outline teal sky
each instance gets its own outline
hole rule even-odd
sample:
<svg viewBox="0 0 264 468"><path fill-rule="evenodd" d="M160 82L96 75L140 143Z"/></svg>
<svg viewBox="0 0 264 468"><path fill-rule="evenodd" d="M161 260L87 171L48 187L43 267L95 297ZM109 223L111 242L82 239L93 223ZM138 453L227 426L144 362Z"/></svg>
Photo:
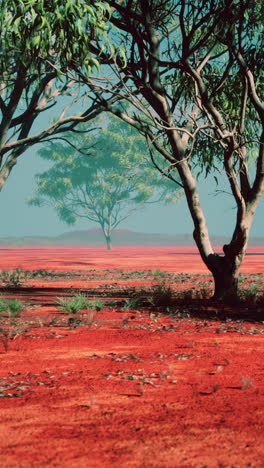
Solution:
<svg viewBox="0 0 264 468"><path fill-rule="evenodd" d="M47 167L47 163L37 156L36 151L41 147L39 145L30 149L21 157L6 183L0 195L0 208L1 216L0 237L38 235L55 236L68 231L89 229L100 226L83 220L72 226L69 226L58 219L54 211L47 207L43 208L29 207L26 203L26 198L34 193L34 176L37 172L41 172ZM193 232L193 227L190 215L185 200L183 199L176 204L168 206L162 205L151 205L133 215L121 224L119 228L140 232L157 233L171 233L188 234ZM213 179L200 180L200 193L203 207L207 217L210 234L225 235L230 236L235 222L235 214L233 198L227 194L214 195L215 183ZM264 236L264 201L263 197L256 214L251 234L255 236ZM227 190L227 187L217 187Z"/></svg>

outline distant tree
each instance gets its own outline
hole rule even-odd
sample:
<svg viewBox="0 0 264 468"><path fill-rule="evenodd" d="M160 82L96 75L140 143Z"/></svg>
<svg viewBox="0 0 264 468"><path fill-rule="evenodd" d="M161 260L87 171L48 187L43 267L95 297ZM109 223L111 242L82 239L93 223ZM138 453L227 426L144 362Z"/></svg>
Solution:
<svg viewBox="0 0 264 468"><path fill-rule="evenodd" d="M121 44L125 51L126 60L119 54L112 54L105 51L100 54L100 41L92 41L91 49L102 64L108 64L108 68L102 68L98 78L86 77L80 72L80 79L87 84L89 97L93 93L96 102L104 104L106 110L113 113L139 130L166 161L170 171L178 171L194 226L194 238L202 259L215 279L215 298L222 299L237 295L238 289L239 270L244 257L255 212L264 190L264 69L263 65L264 35L263 24L264 6L262 0L217 0L213 1L191 0L123 0L106 0L112 12L111 19L116 46ZM228 244L223 247L223 255L218 255L212 246L205 216L200 200L197 182L199 173L206 175L211 171L218 180L223 176L227 179L236 209L233 234ZM120 97L119 105L111 105L107 101L110 95ZM122 107L122 102L130 102L130 108Z"/></svg>
<svg viewBox="0 0 264 468"><path fill-rule="evenodd" d="M76 66L86 74L99 67L98 61L91 55L89 47L91 40L103 34L107 43L106 23L110 12L100 0L92 7L90 0L51 0L1 0L0 15L0 191L12 169L21 155L34 144L42 141L53 135L72 129L80 122L89 120L99 113L102 107L89 100L86 110L80 114L79 110L69 114L72 105L77 103L81 90L75 82L76 75L74 70ZM55 106L57 102L62 102L58 111ZM50 115L54 119L48 124Z"/></svg>
<svg viewBox="0 0 264 468"><path fill-rule="evenodd" d="M175 183L160 175L147 158L148 149L144 138L130 126L115 118L111 117L106 128L100 129L95 133L75 133L71 135L65 135L65 143L51 143L40 150L39 155L43 158L53 163L50 169L36 176L36 196L29 198L29 204L37 206L49 205L55 209L60 219L70 224L75 223L78 218L84 218L99 224L105 237L107 248L111 249L111 238L112 230L133 213L150 203L164 202L169 203L175 202L179 197L179 193L175 191Z"/></svg>

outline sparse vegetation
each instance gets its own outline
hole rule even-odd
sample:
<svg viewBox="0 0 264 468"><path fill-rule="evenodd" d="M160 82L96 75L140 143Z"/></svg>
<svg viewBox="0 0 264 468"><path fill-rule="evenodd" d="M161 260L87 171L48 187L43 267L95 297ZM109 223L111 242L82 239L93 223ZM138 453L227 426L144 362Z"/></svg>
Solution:
<svg viewBox="0 0 264 468"><path fill-rule="evenodd" d="M71 297L70 298L66 297L58 298L57 303L59 308L68 314L68 325L73 326L77 326L82 323L89 326L93 323L94 319L94 311L100 311L104 307L104 303L100 299L96 298L92 300L88 300L87 296L83 294L78 293ZM85 310L90 312L86 313L84 312Z"/></svg>
<svg viewBox="0 0 264 468"><path fill-rule="evenodd" d="M71 291L72 296L61 297L56 299L56 305L64 314L55 315L45 320L38 318L32 321L25 320L21 315L24 305L18 298L0 298L0 339L6 351L11 340L20 335L30 328L48 327L83 326L90 326L96 322L94 313L103 309L105 305L114 309L124 311L135 310L149 313L149 317L156 317L160 314L168 313L172 316L182 319L188 317L201 317L216 318L222 321L228 320L233 317L237 320L242 318L263 321L264 317L264 303L263 274L241 275L239 293L234 302L230 297L230 307L227 303L223 308L216 302L211 310L209 301L213 287L213 282L207 275L166 272L158 269L130 271L119 269L104 270L99 272L95 270L79 271L25 270L18 268L14 270L4 270L0 273L0 277L4 285L5 294L9 294L8 289L14 287L19 288L26 279L44 278L49 281L55 279L61 280L77 276L81 281L89 280L95 276L101 280L105 278L113 280L113 283L102 284L100 289L90 289L83 292L79 290ZM123 321L123 326L134 326L129 316L124 316ZM127 287L123 281L132 277L136 285ZM146 280L147 285L143 285Z"/></svg>
<svg viewBox="0 0 264 468"><path fill-rule="evenodd" d="M0 332L0 340L4 346L4 350L7 352L10 340L18 336L26 330L25 324L22 324L19 319L21 312L25 309L23 303L17 299L4 299L0 298L0 325L1 323Z"/></svg>
<svg viewBox="0 0 264 468"><path fill-rule="evenodd" d="M122 308L124 310L135 310L139 308L142 304L142 299L139 295L139 297L133 297L126 299L125 300L124 304Z"/></svg>
<svg viewBox="0 0 264 468"><path fill-rule="evenodd" d="M146 270L143 276L141 270L133 272L134 281L138 277L140 281L145 280L154 282L151 287L127 287L115 285L105 285L108 290L108 296L113 297L117 295L125 298L122 300L111 300L107 303L113 307L123 308L121 310L144 310L149 309L161 312L169 312L170 314L184 317L214 315L222 319L228 315L227 308L232 305L236 308L231 312L237 317L257 317L257 320L264 319L263 301L264 293L262 285L263 283L263 274L251 275L242 275L240 283L240 289L239 296L235 298L235 302L230 298L223 307L217 302L218 311L214 313L215 304L210 314L210 307L213 284L212 280L208 278L208 275L196 274L175 274L167 272L161 272L161 278L159 270ZM119 276L123 280L122 271ZM117 276L114 280L118 280Z"/></svg>
<svg viewBox="0 0 264 468"><path fill-rule="evenodd" d="M0 276L0 282L1 282L8 288L17 287L21 286L22 281L26 279L28 275L26 271L20 268L15 268L17 269L3 270L1 271Z"/></svg>
<svg viewBox="0 0 264 468"><path fill-rule="evenodd" d="M264 289L260 290L260 285L254 282L249 286L246 289L245 287L239 289L239 300L242 304L250 306L254 306L264 307Z"/></svg>
<svg viewBox="0 0 264 468"><path fill-rule="evenodd" d="M98 311L102 310L104 306L104 304L100 299L96 298L87 302L87 309L91 310Z"/></svg>
<svg viewBox="0 0 264 468"><path fill-rule="evenodd" d="M230 438L228 457L232 456L232 441L242 432L239 442L243 447L243 427L247 425L256 454L261 440L261 422L256 410L261 389L262 339L264 335L264 324L244 321L234 315L248 309L248 316L260 307L224 306L220 303L212 303L207 300L212 284L205 275L180 275L168 272L160 273L152 270L136 275L128 283L123 277L129 273L102 270L102 257L98 257L100 280L96 279L84 270L78 270L78 277L69 277L73 261L82 268L85 262L94 263L90 256L92 249L71 250L69 271L65 271L68 259L60 251L54 256L55 249L50 249L51 261L45 254L45 264L61 265L65 269L60 278L51 270L46 278L27 281L21 289L3 291L0 297L0 355L1 359L0 392L1 405L9 409L6 428L7 437L0 448L14 466L18 463L34 463L37 448L31 444L31 431L27 431L25 441L30 446L25 455L10 450L10 441L17 446L14 424L23 431L24 420L21 408L26 413L34 431L45 426L46 439L40 458L60 464L61 454L69 459L69 451L64 442L67 435L76 438L74 452L70 452L70 462L82 463L79 454L83 452L83 432L87 440L85 456L90 461L90 448L94 438L94 423L105 428L106 441L91 457L100 464L102 450L107 464L111 465L112 459L109 453L113 431L124 446L128 437L138 441L147 426L155 432L155 456L159 456L158 465L164 466L164 439L168 446L174 446L175 432L174 402L187 403L176 407L179 422L176 436L184 434L184 440L179 449L186 459L185 441L193 438L193 428L202 423L209 434L208 443L214 437L215 446L221 451L222 440L219 436L219 423L224 430L242 415L239 428L236 424ZM208 409L213 411L216 404L225 405L227 400L232 403L234 398L240 400L233 411L208 419ZM263 288L260 277L246 275L241 287L259 295ZM153 305L152 296L158 290L164 299L164 292L171 291L171 305ZM214 460L214 454L202 451L201 466ZM205 446L204 433L194 433L200 448ZM28 310L19 314L19 299ZM251 450L245 449L246 462L250 464ZM176 456L174 452L166 460L173 465ZM231 461L237 466L241 457L237 451L237 458ZM55 432L60 434L53 452ZM58 305L69 307L70 312L59 309ZM69 405L65 423L65 400ZM84 428L78 424L83 413ZM112 254L110 263L108 258L105 263L114 265ZM116 264L121 267L122 263L118 255ZM128 421L127 429L119 421ZM115 454L119 460L120 452L117 447ZM122 460L126 465L127 457L126 452ZM35 410L45 406L46 412ZM228 458L219 460L228 465ZM156 425L160 420L159 429L156 435ZM146 463L151 465L151 453ZM173 434L168 441L168 430ZM25 252L31 259L32 252ZM260 436L255 440L256 431ZM11 312L7 312L6 303Z"/></svg>
<svg viewBox="0 0 264 468"><path fill-rule="evenodd" d="M170 284L169 284L164 280L163 280L158 283L153 285L150 291L150 295L149 300L151 304L155 307L159 307L168 308L172 306L173 302L174 292Z"/></svg>
<svg viewBox="0 0 264 468"><path fill-rule="evenodd" d="M22 302L17 299L0 299L0 316L6 313L10 317L19 317L21 313L24 309L24 304L23 306Z"/></svg>
<svg viewBox="0 0 264 468"><path fill-rule="evenodd" d="M87 296L83 294L78 293L71 297L62 297L57 299L57 303L59 308L64 311L71 314L75 314L79 312L81 310L88 310L101 311L104 306L104 304L100 299L96 298L92 300L88 300Z"/></svg>
<svg viewBox="0 0 264 468"><path fill-rule="evenodd" d="M59 308L65 312L69 314L76 314L81 310L86 309L88 300L87 301L87 297L81 294L75 294L74 296L69 298L67 297L62 297L57 299L57 303Z"/></svg>
<svg viewBox="0 0 264 468"><path fill-rule="evenodd" d="M153 274L154 278L162 278L166 277L168 273L164 271L158 270L160 269L155 269L154 271L153 269Z"/></svg>

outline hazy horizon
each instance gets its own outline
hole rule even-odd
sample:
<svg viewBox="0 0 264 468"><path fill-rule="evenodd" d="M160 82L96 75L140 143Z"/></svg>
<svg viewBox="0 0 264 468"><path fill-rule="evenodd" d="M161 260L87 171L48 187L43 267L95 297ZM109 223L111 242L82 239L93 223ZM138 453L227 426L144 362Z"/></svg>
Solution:
<svg viewBox="0 0 264 468"><path fill-rule="evenodd" d="M71 226L59 220L54 211L49 207L41 208L31 207L26 204L26 198L34 194L34 174L41 172L47 168L47 162L42 160L36 153L41 145L37 145L28 150L18 161L4 187L0 196L1 223L0 232L0 237L43 236L53 237L68 232L79 230L87 230L93 228L99 228L98 224L82 220ZM143 209L138 211L116 228L120 229L127 229L136 232L166 234L193 234L193 225L185 199L184 198L172 206L160 205L150 205ZM200 181L200 197L207 219L210 235L231 236L235 222L234 201L230 194L222 193L217 196L213 193L216 187L213 177ZM260 237L264 236L263 222L264 206L263 196L256 212L255 218L250 234L255 237ZM227 187L218 187L218 189L227 190Z"/></svg>

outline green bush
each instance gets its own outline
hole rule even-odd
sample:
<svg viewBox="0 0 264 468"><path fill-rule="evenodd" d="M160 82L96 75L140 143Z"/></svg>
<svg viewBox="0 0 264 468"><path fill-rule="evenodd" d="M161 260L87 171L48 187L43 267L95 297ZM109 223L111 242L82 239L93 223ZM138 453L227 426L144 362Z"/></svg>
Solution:
<svg viewBox="0 0 264 468"><path fill-rule="evenodd" d="M141 306L142 302L142 298L140 297L134 297L126 299L122 309L125 310L134 310Z"/></svg>
<svg viewBox="0 0 264 468"><path fill-rule="evenodd" d="M167 272L162 271L158 269L156 269L152 271L154 277L159 278L164 278L167 274Z"/></svg>
<svg viewBox="0 0 264 468"><path fill-rule="evenodd" d="M59 298L57 300L58 307L65 312L69 313L70 314L77 314L80 310L85 309L87 308L87 304L88 302L87 297L81 294L75 294L73 297L69 298L65 297Z"/></svg>
<svg viewBox="0 0 264 468"><path fill-rule="evenodd" d="M100 311L104 307L104 303L100 299L96 299L89 301L85 295L79 293L70 298L65 297L59 298L57 300L58 307L69 315L68 321L68 325L75 327L83 323L89 326L94 322L94 316L93 311ZM84 310L91 312L88 313L79 312Z"/></svg>
<svg viewBox="0 0 264 468"><path fill-rule="evenodd" d="M92 310L99 311L103 309L104 305L104 303L99 299L97 298L93 300L87 302L87 309Z"/></svg>
<svg viewBox="0 0 264 468"><path fill-rule="evenodd" d="M7 314L11 317L19 317L21 313L24 309L24 305L17 299L0 299L0 314L3 313L9 313Z"/></svg>

